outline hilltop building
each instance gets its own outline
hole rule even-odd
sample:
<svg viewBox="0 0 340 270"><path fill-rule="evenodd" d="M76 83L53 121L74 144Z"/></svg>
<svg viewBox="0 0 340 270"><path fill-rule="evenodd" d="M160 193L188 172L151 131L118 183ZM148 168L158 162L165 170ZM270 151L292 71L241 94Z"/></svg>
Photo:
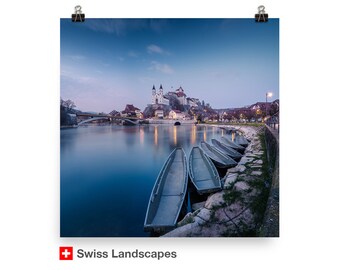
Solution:
<svg viewBox="0 0 340 270"><path fill-rule="evenodd" d="M151 104L154 105L169 105L169 99L168 99L164 96L162 84L161 84L159 89L160 90L156 91L154 84L152 90L152 100Z"/></svg>
<svg viewBox="0 0 340 270"><path fill-rule="evenodd" d="M170 99L173 98L177 99L180 105L186 106L187 105L191 107L195 107L199 106L199 99L195 98L191 98L186 95L183 88L180 86L177 90L173 91L170 91L165 94L163 88L162 84L161 84L159 89L157 92L155 87L153 84L151 100L151 105L170 105Z"/></svg>

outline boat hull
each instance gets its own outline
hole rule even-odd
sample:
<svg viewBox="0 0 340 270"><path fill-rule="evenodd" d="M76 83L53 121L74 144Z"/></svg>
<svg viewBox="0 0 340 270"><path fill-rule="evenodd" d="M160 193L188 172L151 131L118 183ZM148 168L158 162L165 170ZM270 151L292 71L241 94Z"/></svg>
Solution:
<svg viewBox="0 0 340 270"><path fill-rule="evenodd" d="M171 153L162 168L158 176L152 191L150 197L145 219L144 226L144 231L158 232L167 231L175 227L186 195L188 180L188 173L186 156L184 150L181 148L176 148Z"/></svg>
<svg viewBox="0 0 340 270"><path fill-rule="evenodd" d="M201 147L205 154L212 160L215 165L216 166L220 168L230 168L236 166L237 164L233 159L226 155L225 155L218 150L214 147L205 142L201 142Z"/></svg>
<svg viewBox="0 0 340 270"><path fill-rule="evenodd" d="M245 149L244 147L234 142L230 139L227 137L221 137L222 142L226 144L226 145L239 152L240 153L244 153Z"/></svg>
<svg viewBox="0 0 340 270"><path fill-rule="evenodd" d="M242 135L237 134L235 137L235 143L236 143L242 146L243 147L247 147L249 143L247 139Z"/></svg>
<svg viewBox="0 0 340 270"><path fill-rule="evenodd" d="M216 168L208 156L206 156L201 148L197 147L193 147L190 153L189 160L189 174L191 181L199 194L204 194L214 192L222 189L221 182Z"/></svg>
<svg viewBox="0 0 340 270"><path fill-rule="evenodd" d="M242 154L238 152L230 147L229 147L225 144L224 144L219 141L215 139L212 139L212 144L219 150L223 153L229 156L235 160L235 161L239 161L242 157Z"/></svg>

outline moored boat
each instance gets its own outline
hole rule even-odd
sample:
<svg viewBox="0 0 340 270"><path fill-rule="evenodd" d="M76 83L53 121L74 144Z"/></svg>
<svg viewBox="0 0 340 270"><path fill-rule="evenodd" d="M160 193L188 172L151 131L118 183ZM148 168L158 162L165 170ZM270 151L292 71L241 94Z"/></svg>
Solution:
<svg viewBox="0 0 340 270"><path fill-rule="evenodd" d="M212 139L212 144L219 150L223 153L229 156L235 160L235 161L239 161L242 157L242 154L241 154L235 150L223 143L215 139Z"/></svg>
<svg viewBox="0 0 340 270"><path fill-rule="evenodd" d="M222 168L230 168L236 166L237 164L233 159L226 155L225 155L213 146L212 146L205 142L201 142L201 147L204 152L214 163L217 167Z"/></svg>
<svg viewBox="0 0 340 270"><path fill-rule="evenodd" d="M144 231L153 231L155 232L166 231L175 227L185 198L188 181L188 173L186 156L184 150L181 148L175 148L171 153L162 168L158 176L152 191L150 197L145 219L144 226Z"/></svg>
<svg viewBox="0 0 340 270"><path fill-rule="evenodd" d="M233 149L234 149L239 152L242 153L244 153L245 149L244 147L234 142L229 138L226 136L222 136L224 137L221 137L222 142Z"/></svg>
<svg viewBox="0 0 340 270"><path fill-rule="evenodd" d="M198 193L201 194L208 193L216 191L221 190L221 183L219 175L217 169L208 156L204 153L202 149L197 146L192 148L189 157L189 174L190 178Z"/></svg>
<svg viewBox="0 0 340 270"><path fill-rule="evenodd" d="M242 135L238 134L235 135L235 141L234 139L235 143L236 143L244 147L247 147L249 143L247 139Z"/></svg>

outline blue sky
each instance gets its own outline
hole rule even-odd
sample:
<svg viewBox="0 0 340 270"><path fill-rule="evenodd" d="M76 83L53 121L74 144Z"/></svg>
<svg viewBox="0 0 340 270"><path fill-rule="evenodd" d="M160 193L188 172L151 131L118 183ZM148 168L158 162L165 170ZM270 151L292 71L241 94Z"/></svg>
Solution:
<svg viewBox="0 0 340 270"><path fill-rule="evenodd" d="M133 104L143 110L151 101L151 90L153 85L158 89L161 83L165 92L177 89L182 86L187 96L202 99L216 109L246 106L259 101L265 101L265 93L269 91L273 93L271 100L279 98L279 19L271 19L266 23L256 23L254 19L86 19L84 23L72 23L70 19L61 19L61 98L73 100L79 109L84 111L107 112L114 110L123 110L126 104Z"/></svg>

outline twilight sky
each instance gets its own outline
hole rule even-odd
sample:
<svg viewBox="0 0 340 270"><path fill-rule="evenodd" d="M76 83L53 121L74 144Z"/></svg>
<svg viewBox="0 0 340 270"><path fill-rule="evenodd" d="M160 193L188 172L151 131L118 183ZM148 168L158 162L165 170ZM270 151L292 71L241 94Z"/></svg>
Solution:
<svg viewBox="0 0 340 270"><path fill-rule="evenodd" d="M151 101L151 89L154 84L157 90L162 83L164 92L175 90L181 86L189 97L199 98L216 109L238 107L249 105L258 101L265 101L266 92L273 92L271 100L279 99L279 19L271 19L266 23L256 23L254 19L86 19L84 23L74 23L69 19L61 19L61 98L73 100L78 108L83 111L104 112L108 113L113 110L123 110L126 104L132 104L143 110Z"/></svg>

